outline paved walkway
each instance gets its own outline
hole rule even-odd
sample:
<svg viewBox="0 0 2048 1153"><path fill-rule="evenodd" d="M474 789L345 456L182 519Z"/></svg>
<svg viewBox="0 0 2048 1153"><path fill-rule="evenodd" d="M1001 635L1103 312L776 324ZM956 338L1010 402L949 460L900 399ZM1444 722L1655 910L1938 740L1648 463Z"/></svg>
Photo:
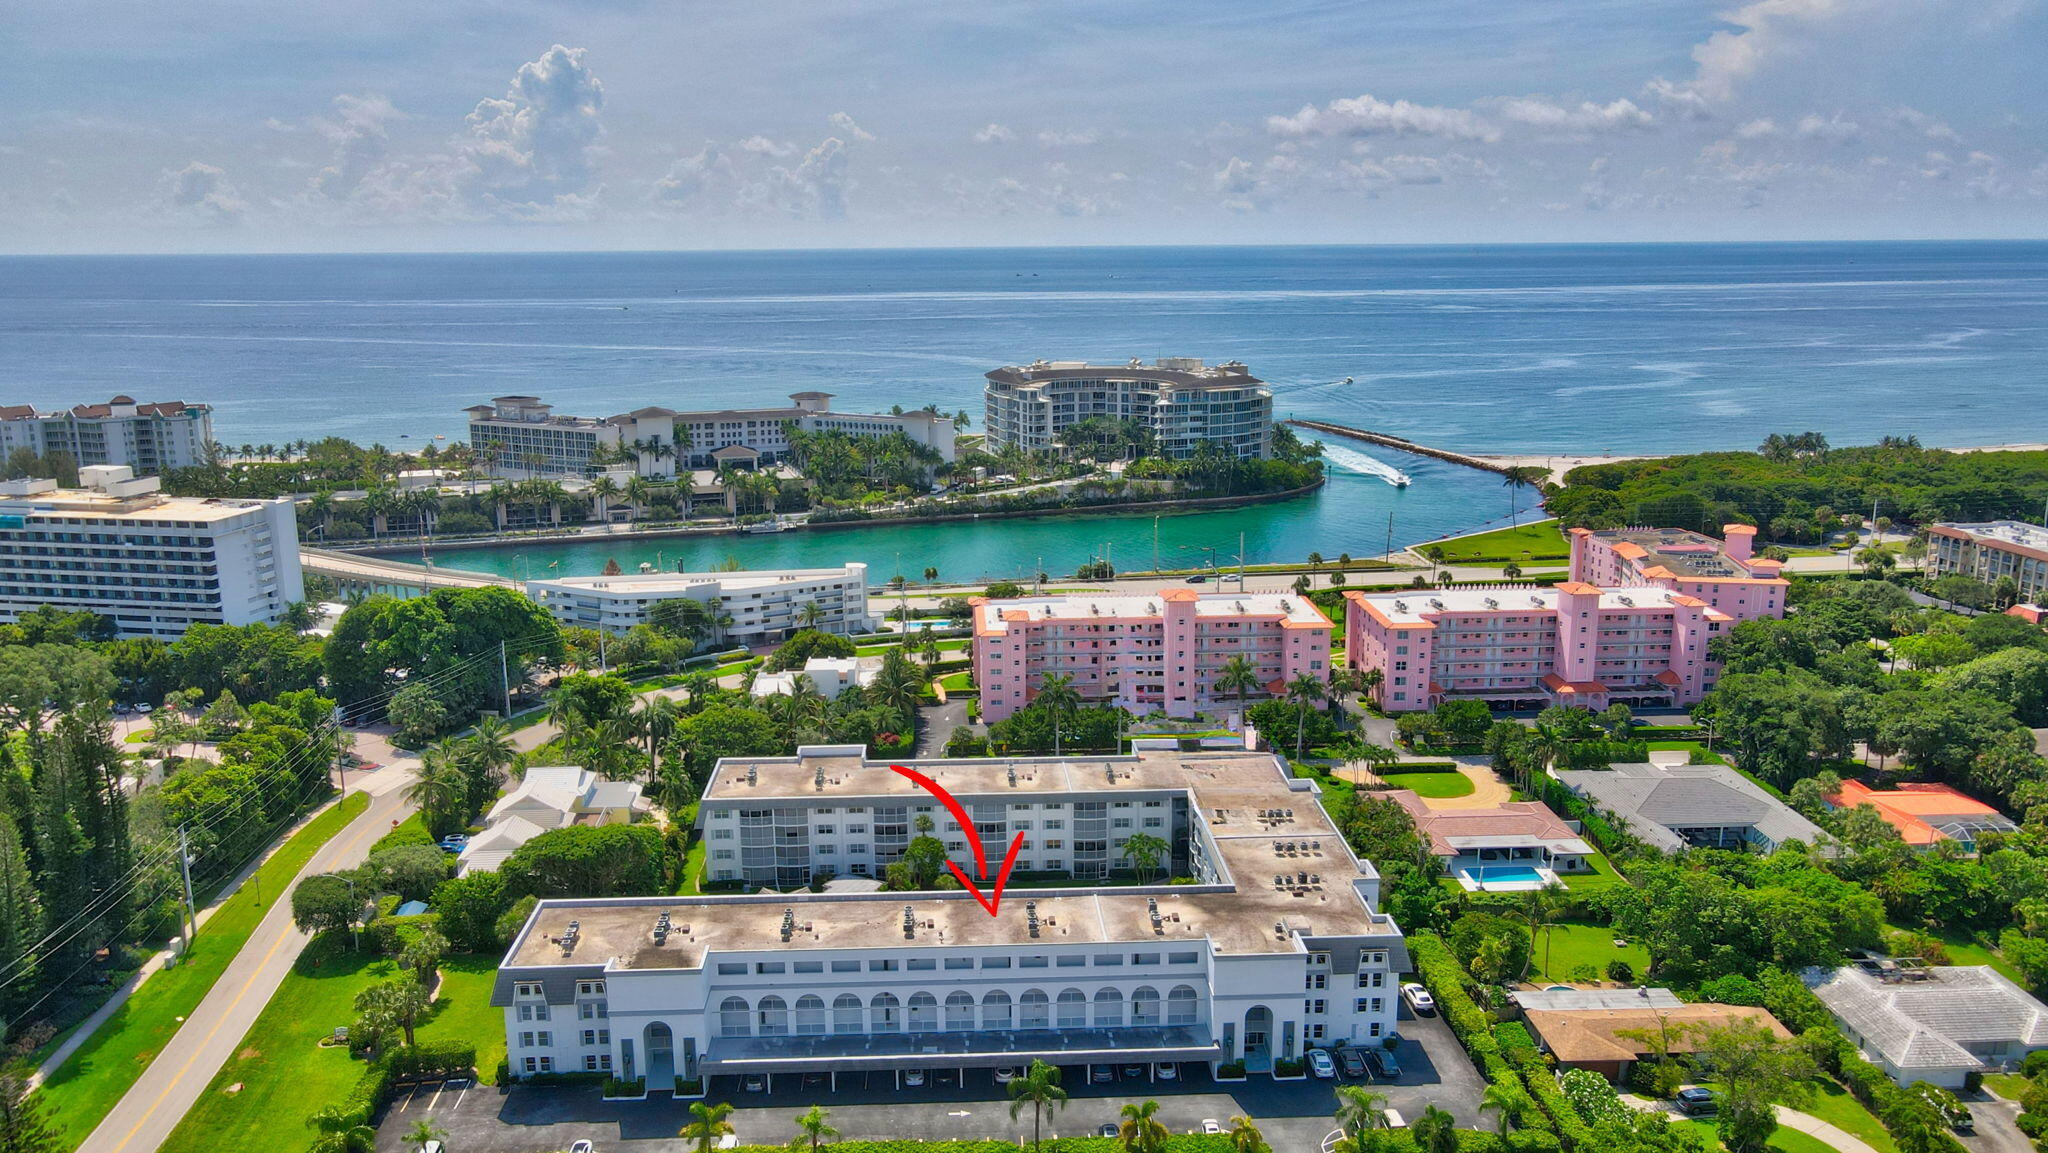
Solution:
<svg viewBox="0 0 2048 1153"><path fill-rule="evenodd" d="M1879 1153L1875 1148L1860 1138L1820 1118L1776 1104L1772 1109L1780 1125L1803 1133L1843 1153ZM1685 1120L1671 1101L1652 1100L1635 1094L1620 1094L1622 1102L1644 1112L1660 1112Z"/></svg>
<svg viewBox="0 0 2048 1153"><path fill-rule="evenodd" d="M1473 784L1473 792L1465 796L1445 798L1421 797L1423 804L1431 810L1453 810L1493 808L1512 799L1512 790L1488 767L1461 764L1457 771ZM1361 785L1384 785L1384 780L1373 772L1371 766L1364 762L1349 762L1333 770L1334 775ZM1401 764L1388 765L1389 772L1400 773Z"/></svg>
<svg viewBox="0 0 2048 1153"><path fill-rule="evenodd" d="M80 1153L147 1153L158 1148L233 1053L251 1021L272 996L310 938L292 923L290 901L275 901L245 945L192 1014L80 1148ZM312 855L300 876L352 867L364 860L377 838L412 811L401 787L411 774L393 765L366 776L385 786L380 793L366 787L371 781L349 780L350 788L372 794L369 808Z"/></svg>

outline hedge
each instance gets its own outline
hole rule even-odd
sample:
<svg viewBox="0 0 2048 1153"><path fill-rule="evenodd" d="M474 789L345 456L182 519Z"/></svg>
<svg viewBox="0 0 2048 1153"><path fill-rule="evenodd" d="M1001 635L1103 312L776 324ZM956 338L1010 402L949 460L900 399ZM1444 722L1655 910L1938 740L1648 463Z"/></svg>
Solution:
<svg viewBox="0 0 2048 1153"><path fill-rule="evenodd" d="M433 1044L421 1044L392 1051L385 1058L395 1078L429 1080L474 1073L476 1065L476 1046L471 1043L446 1042Z"/></svg>
<svg viewBox="0 0 2048 1153"><path fill-rule="evenodd" d="M1518 1051L1516 1065L1528 1090L1549 1117L1564 1149L1591 1149L1593 1137L1591 1129L1563 1093L1550 1069L1540 1054L1532 1049L1525 1052Z"/></svg>
<svg viewBox="0 0 2048 1153"><path fill-rule="evenodd" d="M1410 936L1408 946L1417 973L1433 995L1439 1011L1470 1055L1489 1078L1511 1069L1492 1031L1490 1017L1472 1000L1465 987L1465 973L1444 942L1434 933L1423 931Z"/></svg>
<svg viewBox="0 0 2048 1153"><path fill-rule="evenodd" d="M1419 762L1399 762L1382 765L1378 771L1382 774L1434 773L1457 772L1461 766L1452 761L1421 761Z"/></svg>
<svg viewBox="0 0 2048 1153"><path fill-rule="evenodd" d="M893 1139L833 1141L831 1147L835 1153L1018 1153L1019 1146L1013 1142L990 1139L966 1140L933 1140ZM1042 1142L1043 1153L1123 1153L1123 1143L1117 1138L1095 1137L1048 1138ZM1168 1136L1163 1147L1164 1153L1235 1153L1234 1147L1224 1135L1174 1134ZM788 1144L771 1145L739 1145L738 1153L788 1153Z"/></svg>
<svg viewBox="0 0 2048 1153"><path fill-rule="evenodd" d="M1931 1105L1918 1095L1899 1087L1881 1068L1863 1058L1857 1048L1831 1026L1821 1026L1800 1035L1811 1049L1817 1049L1820 1063L1836 1075L1853 1096L1874 1114L1901 1149L1912 1149L1927 1153L1963 1153L1964 1147L1945 1128Z"/></svg>

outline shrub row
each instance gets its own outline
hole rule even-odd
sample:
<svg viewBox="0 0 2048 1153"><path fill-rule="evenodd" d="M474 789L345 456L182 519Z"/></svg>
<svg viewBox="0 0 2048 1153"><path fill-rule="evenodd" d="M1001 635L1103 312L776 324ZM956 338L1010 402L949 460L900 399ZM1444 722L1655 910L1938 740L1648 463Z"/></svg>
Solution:
<svg viewBox="0 0 2048 1153"><path fill-rule="evenodd" d="M1508 1153L1549 1153L1563 1145L1567 1149L1590 1139L1590 1132L1562 1095L1525 1027L1512 1023L1495 1028L1491 1016L1474 1001L1468 989L1466 972L1439 936L1423 930L1411 935L1407 944L1417 972L1436 1000L1437 1008L1488 1081L1505 1097L1509 1120L1519 1128L1507 1136Z"/></svg>
<svg viewBox="0 0 2048 1153"><path fill-rule="evenodd" d="M1949 1133L1936 1110L1924 1098L1895 1084L1881 1068L1863 1058L1854 1045L1828 1025L1808 1030L1802 1037L1823 1067L1834 1073L1847 1089L1875 1115L1901 1149L1910 1149L1920 1153L1963 1153L1964 1147Z"/></svg>
<svg viewBox="0 0 2048 1153"><path fill-rule="evenodd" d="M472 1043L445 1042L432 1044L421 1044L392 1051L384 1058L396 1078L408 1080L427 1080L473 1074L476 1069L476 1046Z"/></svg>
<svg viewBox="0 0 2048 1153"><path fill-rule="evenodd" d="M1591 1129L1566 1097L1543 1058L1534 1048L1517 1051L1515 1064L1529 1092L1549 1117L1564 1149L1591 1150L1593 1137Z"/></svg>
<svg viewBox="0 0 2048 1153"><path fill-rule="evenodd" d="M1019 1146L1012 1142L990 1139L968 1140L935 1140L893 1139L836 1141L830 1144L835 1153L1017 1153ZM1163 1146L1163 1153L1234 1153L1234 1148L1226 1136L1200 1134L1170 1134ZM1072 1138L1048 1138L1042 1142L1043 1153L1124 1153L1120 1139L1103 1137L1076 1137ZM788 1145L742 1145L737 1147L739 1153L788 1153Z"/></svg>
<svg viewBox="0 0 2048 1153"><path fill-rule="evenodd" d="M1442 773L1455 772L1461 767L1454 761L1422 761L1420 762L1402 762L1383 765L1381 772L1396 774L1419 773Z"/></svg>
<svg viewBox="0 0 2048 1153"><path fill-rule="evenodd" d="M1439 1011L1467 1051L1490 1079L1511 1069L1492 1030L1489 1015L1472 1000L1465 986L1465 972L1444 942L1434 933L1422 931L1409 936L1408 945L1417 973L1433 995Z"/></svg>

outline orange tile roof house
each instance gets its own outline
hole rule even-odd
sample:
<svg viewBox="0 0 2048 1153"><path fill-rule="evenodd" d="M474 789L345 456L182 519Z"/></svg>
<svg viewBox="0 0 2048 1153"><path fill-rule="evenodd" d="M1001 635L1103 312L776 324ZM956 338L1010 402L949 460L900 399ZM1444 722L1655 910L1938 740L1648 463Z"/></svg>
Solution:
<svg viewBox="0 0 2048 1153"><path fill-rule="evenodd" d="M1905 783L1892 790L1874 790L1858 781L1843 781L1841 791L1827 800L1839 810L1869 804L1900 832L1906 843L1922 849L1943 840L1958 841L1966 851L1974 852L1976 835L1988 831L2008 832L2017 828L2014 822L1990 806L1941 783Z"/></svg>
<svg viewBox="0 0 2048 1153"><path fill-rule="evenodd" d="M1697 1030L1755 1020L1780 1038L1788 1038L1791 1034L1764 1009L1713 1003L1674 1004L1669 990L1614 990L1610 996L1593 1000L1569 996L1564 1007L1542 1007L1519 998L1528 1028L1540 1048L1552 1055L1560 1068L1583 1068L1598 1072L1617 1083L1625 1082L1632 1064L1655 1051L1649 1040L1623 1034L1672 1032L1671 1052L1681 1054L1695 1050Z"/></svg>

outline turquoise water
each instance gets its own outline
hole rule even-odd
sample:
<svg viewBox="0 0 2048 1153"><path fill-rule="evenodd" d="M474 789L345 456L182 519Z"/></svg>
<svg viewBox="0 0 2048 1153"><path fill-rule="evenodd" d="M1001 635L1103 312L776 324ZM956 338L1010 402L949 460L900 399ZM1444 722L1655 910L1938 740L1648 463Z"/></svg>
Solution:
<svg viewBox="0 0 2048 1153"><path fill-rule="evenodd" d="M2014 398L2038 395L2048 352L2048 245L2040 242L1315 248L1140 248L696 253L0 258L0 401L57 406L127 394L213 403L219 440L256 444L332 434L404 448L464 434L460 408L505 393L538 393L564 412L601 416L652 404L681 409L777 403L801 388L832 391L842 410L933 404L978 414L983 371L1044 356L1113 362L1168 354L1242 360L1274 386L1276 412L1391 431L1431 445L1481 452L1669 452L1752 447L1769 431L1819 430L1840 444L1910 433L1935 446L2042 439L2040 421L2015 420ZM750 566L864 559L884 573L933 565L961 577L1067 570L1097 555L1150 564L1152 518L1096 516L650 544L529 549L524 567L595 573L605 561L738 559ZM1391 511L1399 544L1504 519L1508 500L1496 478L1372 449L1416 480L1405 492L1364 476L1338 476L1323 494L1288 504L1166 518L1159 527L1163 561L1187 545L1234 553L1242 531L1252 560L1381 551ZM463 553L448 562L517 573L521 562Z"/></svg>

